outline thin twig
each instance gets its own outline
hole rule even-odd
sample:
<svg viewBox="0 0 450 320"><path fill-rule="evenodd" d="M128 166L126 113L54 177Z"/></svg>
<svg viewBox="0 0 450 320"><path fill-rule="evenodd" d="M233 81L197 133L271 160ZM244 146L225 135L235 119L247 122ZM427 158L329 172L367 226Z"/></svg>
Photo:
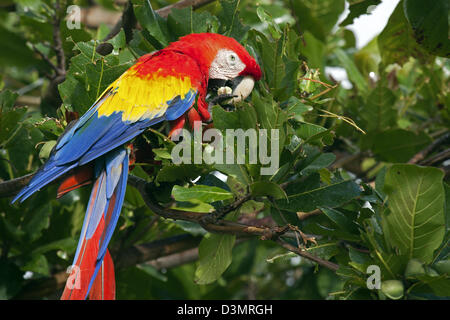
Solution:
<svg viewBox="0 0 450 320"><path fill-rule="evenodd" d="M313 255L307 251L305 249L296 247L281 239L278 239L274 242L276 242L283 247L288 250L297 254L302 257L306 258L319 264L320 265L329 269L336 272L339 268L339 265L336 264L331 262L317 257Z"/></svg>
<svg viewBox="0 0 450 320"><path fill-rule="evenodd" d="M419 163L423 160L432 152L439 146L443 144L447 144L450 140L450 132L447 132L440 137L435 140L429 145L424 149L415 154L408 162L410 164L415 164Z"/></svg>

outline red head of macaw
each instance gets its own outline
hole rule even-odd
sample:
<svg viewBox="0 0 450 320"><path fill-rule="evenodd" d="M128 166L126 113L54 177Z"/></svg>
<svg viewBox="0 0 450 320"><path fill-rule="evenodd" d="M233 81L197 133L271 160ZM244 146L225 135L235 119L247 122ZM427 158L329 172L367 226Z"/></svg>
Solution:
<svg viewBox="0 0 450 320"><path fill-rule="evenodd" d="M235 102L248 96L253 88L254 82L261 77L261 71L257 63L239 43L231 38L216 34L204 33L188 35L157 52L145 55L108 87L87 112L75 122L70 123L63 135L58 140L48 160L34 176L28 185L20 191L13 201L23 201L37 191L52 181L69 172L73 174L64 180L58 192L58 197L92 180L94 182L73 264L72 270L61 299L86 299L88 295L92 299L114 299L115 293L114 268L107 247L117 222L124 199L128 174L129 149L124 146L132 139L150 126L165 120L174 121L177 128L184 124L185 114L189 113L189 119L209 121L211 117L205 100L209 81L217 81L223 84L231 83ZM197 110L192 108L197 97Z"/></svg>

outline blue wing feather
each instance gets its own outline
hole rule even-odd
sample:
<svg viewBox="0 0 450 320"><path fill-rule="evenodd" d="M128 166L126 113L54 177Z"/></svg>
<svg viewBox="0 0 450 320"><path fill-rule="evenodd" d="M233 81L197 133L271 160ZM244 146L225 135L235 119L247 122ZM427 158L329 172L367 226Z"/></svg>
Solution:
<svg viewBox="0 0 450 320"><path fill-rule="evenodd" d="M83 165L126 143L144 131L148 127L164 120L175 120L186 112L192 105L195 101L196 93L192 90L182 99L178 96L168 102L169 107L163 115L159 117L151 119L144 119L134 122L126 122L122 121L122 112L114 113L108 116L98 116L97 110L101 105L112 93L112 90L106 94L97 102L61 137L48 160L32 179L29 184L18 193L12 202L19 200L22 202L38 190L68 171L77 166Z"/></svg>

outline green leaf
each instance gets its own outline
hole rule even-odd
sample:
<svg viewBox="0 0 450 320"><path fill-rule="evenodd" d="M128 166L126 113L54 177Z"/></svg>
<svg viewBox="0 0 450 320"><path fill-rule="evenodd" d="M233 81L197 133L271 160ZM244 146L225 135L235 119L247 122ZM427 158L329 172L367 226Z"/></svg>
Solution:
<svg viewBox="0 0 450 320"><path fill-rule="evenodd" d="M315 171L317 171L321 169L329 167L335 160L336 159L336 155L332 153L320 153L318 157L316 158L303 169L300 172L301 174L306 176L307 175Z"/></svg>
<svg viewBox="0 0 450 320"><path fill-rule="evenodd" d="M325 61L326 47L323 41L317 39L310 31L305 31L303 35L304 41L300 42L300 52L306 59L310 68L314 68L319 69L323 72L325 68Z"/></svg>
<svg viewBox="0 0 450 320"><path fill-rule="evenodd" d="M221 188L202 185L196 185L189 188L184 188L175 184L172 191L172 196L178 201L189 201L195 199L205 202L209 203L217 201L229 199L233 198L233 194Z"/></svg>
<svg viewBox="0 0 450 320"><path fill-rule="evenodd" d="M296 97L292 96L282 105L287 105L286 108L289 114L292 114L295 120L300 121L304 121L303 114L313 110L312 106L307 105L302 102Z"/></svg>
<svg viewBox="0 0 450 320"><path fill-rule="evenodd" d="M409 259L416 258L425 263L432 262L434 250L438 248L443 240L445 229L444 204L443 172L437 168L425 167L405 164L394 165L387 171L385 179L384 190L388 198L388 208L383 215L383 229L387 237L386 241L399 250L400 254L406 254Z"/></svg>
<svg viewBox="0 0 450 320"><path fill-rule="evenodd" d="M178 201L171 206L170 208L172 209L184 211L193 212L208 213L214 211L214 207L211 205L202 201L195 199L191 199L187 201Z"/></svg>
<svg viewBox="0 0 450 320"><path fill-rule="evenodd" d="M301 31L309 31L317 38L324 41L336 23L340 15L345 9L345 0L323 0L319 1L315 0L305 0L301 1L289 1L294 14L297 18L297 22Z"/></svg>
<svg viewBox="0 0 450 320"><path fill-rule="evenodd" d="M249 37L252 41L254 47L258 48L262 69L263 67L264 77L268 84L271 92L273 96L282 100L287 99L295 93L298 72L300 65L297 54L298 50L296 43L301 43L300 39L292 30L286 29L289 32L284 32L283 37L277 40L269 39L262 33L255 30L249 31ZM295 47L289 51L289 45ZM256 95L253 92L253 97Z"/></svg>
<svg viewBox="0 0 450 320"><path fill-rule="evenodd" d="M388 88L381 86L377 86L369 95L366 103L361 114L362 117L367 123L366 127L367 131L381 131L386 129L395 125L397 117L397 112L394 108L394 104L396 100L396 96Z"/></svg>
<svg viewBox="0 0 450 320"><path fill-rule="evenodd" d="M156 178L157 182L167 182L182 181L192 179L194 179L203 174L206 174L210 170L206 167L201 165L185 164L178 165L165 165L162 169L158 171Z"/></svg>
<svg viewBox="0 0 450 320"><path fill-rule="evenodd" d="M435 0L431 1L413 0L404 0L404 9L405 15L412 28L414 36L417 42L423 46L428 52L432 54L446 57L450 57L450 41L448 36L449 24L448 14L450 7L449 0Z"/></svg>
<svg viewBox="0 0 450 320"><path fill-rule="evenodd" d="M5 259L0 259L0 299L4 300L12 298L16 294L17 294L20 289L22 285L23 277L23 273L16 265L9 261Z"/></svg>
<svg viewBox="0 0 450 320"><path fill-rule="evenodd" d="M289 186L286 190L288 196L288 200L278 200L277 203L280 209L282 209L293 212L301 211L308 212L320 207L337 207L359 196L361 192L359 186L354 182L349 180L345 181L333 182L331 185L321 186L317 184L321 177L317 174L313 174L308 178L310 182L307 181Z"/></svg>
<svg viewBox="0 0 450 320"><path fill-rule="evenodd" d="M287 198L287 196L284 190L277 184L272 182L266 181L261 181L251 184L250 187L252 195L257 196L270 196L274 198L275 199Z"/></svg>
<svg viewBox="0 0 450 320"><path fill-rule="evenodd" d="M368 89L367 81L360 72L352 59L350 59L348 55L341 49L337 48L334 52L337 58L341 64L346 70L349 78L351 82L355 84L356 87L363 96L367 93Z"/></svg>
<svg viewBox="0 0 450 320"><path fill-rule="evenodd" d="M268 28L269 31L273 39L277 40L281 38L282 34L282 30L280 28L277 23L275 23L273 18L270 14L265 11L263 7L259 6L258 6L256 11L258 16L261 21L267 24Z"/></svg>
<svg viewBox="0 0 450 320"><path fill-rule="evenodd" d="M169 41L166 28L165 22L153 9L151 5L150 0L140 0L142 1L135 0L134 10L136 17L140 24L146 32L144 32L144 36L148 39L155 48L159 50L168 45Z"/></svg>
<svg viewBox="0 0 450 320"><path fill-rule="evenodd" d="M308 143L322 147L325 145L331 145L333 142L334 134L331 130L315 124L303 122L297 130L297 135L301 138L305 140L304 143Z"/></svg>
<svg viewBox="0 0 450 320"><path fill-rule="evenodd" d="M237 41L241 41L245 36L250 27L243 25L239 17L239 8L240 0L221 0L220 2L222 9L218 17L221 23L220 32L221 33L227 36L235 38Z"/></svg>
<svg viewBox="0 0 450 320"><path fill-rule="evenodd" d="M378 37L378 44L383 63L387 66L387 65L396 63L402 66L410 57L414 57L423 62L428 60L428 54L416 41L413 36L413 31L404 14L403 7L403 1L401 1L396 8L390 17L386 26ZM422 12L428 12L428 8L426 10Z"/></svg>
<svg viewBox="0 0 450 320"><path fill-rule="evenodd" d="M20 125L19 122L23 117L26 112L26 108L14 108L14 103L18 95L8 90L0 92L0 146L7 143L13 138L13 135L17 133L17 130Z"/></svg>
<svg viewBox="0 0 450 320"><path fill-rule="evenodd" d="M207 234L200 243L199 248L199 264L195 272L195 282L198 284L208 284L217 280L229 266L232 260L232 251L235 240L235 235L217 234Z"/></svg>
<svg viewBox="0 0 450 320"><path fill-rule="evenodd" d="M33 124L43 133L46 138L51 139L57 139L64 131L64 129L58 119L45 117L42 121L40 121Z"/></svg>
<svg viewBox="0 0 450 320"><path fill-rule="evenodd" d="M218 26L218 19L214 16L213 16L208 12L199 12L201 13L194 12L192 7L189 7L180 9L173 8L170 13L167 20L169 29L176 37L180 37L192 33L217 32Z"/></svg>
<svg viewBox="0 0 450 320"><path fill-rule="evenodd" d="M157 270L156 268L150 265L146 264L140 264L136 266L138 267L137 268L144 271L147 274L161 281L166 282L167 282L168 278Z"/></svg>
<svg viewBox="0 0 450 320"><path fill-rule="evenodd" d="M355 19L361 16L361 15L370 14L370 13L377 5L381 3L381 0L351 0L350 3L349 9L350 11L348 15L345 20L341 22L340 26L344 26L351 25Z"/></svg>
<svg viewBox="0 0 450 320"><path fill-rule="evenodd" d="M50 223L50 217L52 210L52 206L48 203L41 207L37 210L34 210L33 215L26 217L24 229L27 235L30 240L30 242L34 241L40 237L43 230L48 228Z"/></svg>
<svg viewBox="0 0 450 320"><path fill-rule="evenodd" d="M13 92L9 90L5 90L0 93L0 110L1 112L5 112L9 111L13 108L15 100L17 99L18 95L18 94Z"/></svg>
<svg viewBox="0 0 450 320"><path fill-rule="evenodd" d="M0 67L15 66L21 68L27 68L25 67L35 66L42 67L42 62L36 59L33 52L26 44L26 40L20 35L10 31L0 25L0 33L2 36L2 50L0 50Z"/></svg>
<svg viewBox="0 0 450 320"><path fill-rule="evenodd" d="M26 263L22 268L22 270L26 271L30 271L41 274L47 276L51 275L50 274L49 265L47 260L45 256L41 254L39 255L33 255L31 260Z"/></svg>
<svg viewBox="0 0 450 320"><path fill-rule="evenodd" d="M330 208L320 208L322 212L340 228L348 232L357 234L358 233L358 229L357 225L351 218L346 216L345 214L338 210Z"/></svg>
<svg viewBox="0 0 450 320"><path fill-rule="evenodd" d="M423 131L417 134L408 130L398 129L391 129L372 136L374 140L372 150L381 160L392 162L405 162L412 158L411 157L431 143L431 138L425 133Z"/></svg>
<svg viewBox="0 0 450 320"><path fill-rule="evenodd" d="M45 142L41 149L39 153L39 158L44 159L48 159L53 148L56 144L57 141L55 140L51 140L46 142Z"/></svg>
<svg viewBox="0 0 450 320"><path fill-rule="evenodd" d="M421 275L416 278L422 282L418 285L418 289L419 288L424 285L428 287L432 290L432 292L438 296L445 297L449 297L450 295L450 277L444 275L440 276Z"/></svg>
<svg viewBox="0 0 450 320"><path fill-rule="evenodd" d="M70 237L50 242L37 248L33 250L33 254L42 254L52 250L62 250L67 252L71 252L75 250L77 244L76 240Z"/></svg>

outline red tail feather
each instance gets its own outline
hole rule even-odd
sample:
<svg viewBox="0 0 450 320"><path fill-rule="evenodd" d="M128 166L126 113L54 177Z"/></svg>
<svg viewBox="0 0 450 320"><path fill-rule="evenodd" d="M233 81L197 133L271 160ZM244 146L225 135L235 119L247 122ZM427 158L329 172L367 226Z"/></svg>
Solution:
<svg viewBox="0 0 450 320"><path fill-rule="evenodd" d="M75 168L70 176L66 177L59 187L57 191L57 198L59 198L65 194L82 186L89 184L93 182L94 175L93 164L89 164L84 166Z"/></svg>
<svg viewBox="0 0 450 320"><path fill-rule="evenodd" d="M89 294L89 300L115 300L115 281L114 264L108 249L107 250L101 267L97 275Z"/></svg>
<svg viewBox="0 0 450 320"><path fill-rule="evenodd" d="M60 300L85 300L90 281L94 273L99 247L99 242L103 232L105 224L104 223L104 218L102 217L96 230L92 238L83 241L79 256L74 267L73 265L72 268L71 273L66 283L66 286Z"/></svg>

